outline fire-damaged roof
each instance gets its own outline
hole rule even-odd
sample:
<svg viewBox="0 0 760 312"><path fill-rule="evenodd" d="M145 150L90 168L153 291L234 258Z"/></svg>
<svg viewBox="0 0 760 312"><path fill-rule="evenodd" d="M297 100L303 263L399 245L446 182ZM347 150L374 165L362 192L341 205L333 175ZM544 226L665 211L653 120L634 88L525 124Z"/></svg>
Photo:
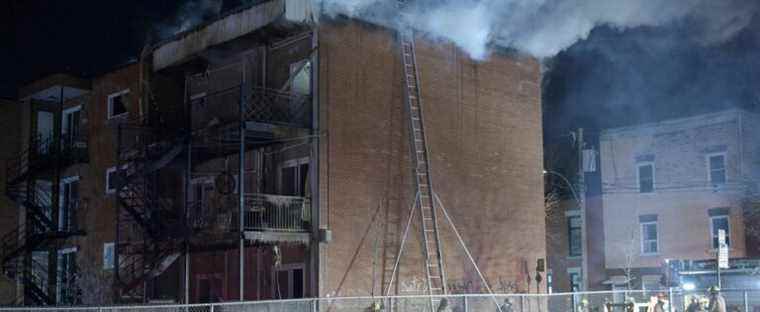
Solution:
<svg viewBox="0 0 760 312"><path fill-rule="evenodd" d="M248 34L274 22L283 19L288 22L299 23L307 23L313 21L312 0L269 0L271 1L257 2L228 13L215 20L199 25L189 30L176 35L155 45L152 55L153 69L157 71L188 59L209 47L224 43Z"/></svg>

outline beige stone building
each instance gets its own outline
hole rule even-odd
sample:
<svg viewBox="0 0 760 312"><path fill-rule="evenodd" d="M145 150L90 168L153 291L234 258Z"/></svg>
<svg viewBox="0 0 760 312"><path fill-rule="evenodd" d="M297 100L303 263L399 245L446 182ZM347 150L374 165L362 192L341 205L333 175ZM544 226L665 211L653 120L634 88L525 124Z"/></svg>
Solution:
<svg viewBox="0 0 760 312"><path fill-rule="evenodd" d="M718 242L718 230L726 230L732 268L724 273L724 287L748 287L741 277L749 255L743 216L743 200L755 190L760 173L760 133L756 129L760 116L739 109L668 120L654 123L603 130L600 139L606 269L614 287L628 287L628 279L632 288L657 289L691 282L698 287L708 287L715 284L715 253Z"/></svg>

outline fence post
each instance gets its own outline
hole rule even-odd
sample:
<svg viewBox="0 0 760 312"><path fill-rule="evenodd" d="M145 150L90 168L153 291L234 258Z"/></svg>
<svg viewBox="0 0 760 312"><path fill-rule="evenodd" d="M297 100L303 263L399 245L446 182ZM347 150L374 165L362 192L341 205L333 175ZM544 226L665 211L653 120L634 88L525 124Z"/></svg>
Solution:
<svg viewBox="0 0 760 312"><path fill-rule="evenodd" d="M316 312L318 310L317 306L318 304L318 300L317 298L313 298L315 299L312 299L312 312Z"/></svg>
<svg viewBox="0 0 760 312"><path fill-rule="evenodd" d="M748 291L746 290L743 291L743 295L744 311L746 312L750 312L749 308Z"/></svg>
<svg viewBox="0 0 760 312"><path fill-rule="evenodd" d="M468 296L464 295L466 296L463 296L463 306L464 312L468 312L469 311L468 308Z"/></svg>
<svg viewBox="0 0 760 312"><path fill-rule="evenodd" d="M214 312L214 308L215 306L216 305L212 304L210 306L209 312Z"/></svg>
<svg viewBox="0 0 760 312"><path fill-rule="evenodd" d="M674 303L673 298L673 287L669 287L668 289L668 293L669 311L672 312L673 312L673 307Z"/></svg>

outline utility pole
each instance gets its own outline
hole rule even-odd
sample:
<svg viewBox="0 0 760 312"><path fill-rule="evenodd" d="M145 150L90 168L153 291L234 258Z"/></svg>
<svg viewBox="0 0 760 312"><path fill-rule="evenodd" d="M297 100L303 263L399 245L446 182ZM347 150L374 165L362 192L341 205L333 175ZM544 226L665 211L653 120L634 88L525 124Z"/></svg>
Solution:
<svg viewBox="0 0 760 312"><path fill-rule="evenodd" d="M578 201L581 218L582 265L581 268L581 282L582 290L584 291L588 290L588 247L587 236L586 196L585 173L583 152L584 146L584 135L583 128L578 128L576 138L576 142L578 157L578 197Z"/></svg>

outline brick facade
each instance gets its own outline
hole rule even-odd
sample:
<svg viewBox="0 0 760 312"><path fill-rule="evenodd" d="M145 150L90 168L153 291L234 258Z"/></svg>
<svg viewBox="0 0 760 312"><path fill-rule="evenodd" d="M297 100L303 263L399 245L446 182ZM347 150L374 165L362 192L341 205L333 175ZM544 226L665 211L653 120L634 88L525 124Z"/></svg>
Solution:
<svg viewBox="0 0 760 312"><path fill-rule="evenodd" d="M497 54L484 63L474 62L452 45L435 43L418 38L417 51L434 186L481 269L497 291L526 291L524 267L533 275L537 258L545 258L544 242L529 237L544 237L544 226L539 63L533 59L513 55ZM320 50L319 69L321 117L320 123L327 135L320 147L321 207L323 225L332 230L334 240L324 248L321 293L332 296L368 295L374 287L376 294L390 274L381 275L372 286L373 246L397 246L413 199L406 115L404 109L402 68L393 32L353 21L344 23L324 23L319 27ZM481 291L479 280L446 222L440 221L449 286L453 292ZM423 261L419 247L419 229L415 223L410 232L399 275L397 293L418 293L424 276L418 269ZM378 253L385 257L376 261L376 272L391 272L393 254L381 248Z"/></svg>

